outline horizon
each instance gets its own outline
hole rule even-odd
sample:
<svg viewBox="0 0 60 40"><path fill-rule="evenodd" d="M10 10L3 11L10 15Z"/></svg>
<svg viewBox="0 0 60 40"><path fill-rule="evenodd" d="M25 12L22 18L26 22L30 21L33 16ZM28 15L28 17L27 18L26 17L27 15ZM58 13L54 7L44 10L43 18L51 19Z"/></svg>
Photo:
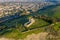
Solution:
<svg viewBox="0 0 60 40"><path fill-rule="evenodd" d="M40 0L0 0L0 2L31 2L38 1L42 1Z"/></svg>
<svg viewBox="0 0 60 40"><path fill-rule="evenodd" d="M56 1L60 1L60 0L0 0L0 2L51 2Z"/></svg>

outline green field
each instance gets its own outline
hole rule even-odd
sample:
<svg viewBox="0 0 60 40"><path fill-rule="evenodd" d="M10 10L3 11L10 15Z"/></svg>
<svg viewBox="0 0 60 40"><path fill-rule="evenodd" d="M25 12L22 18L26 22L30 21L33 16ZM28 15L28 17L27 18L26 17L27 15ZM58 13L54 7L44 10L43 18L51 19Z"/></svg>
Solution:
<svg viewBox="0 0 60 40"><path fill-rule="evenodd" d="M34 25L33 23L29 28L26 28L29 30L25 31L24 30L25 30L27 29L23 27L23 24L27 22L29 17L32 16L34 15L30 15L31 16L25 16L11 21L6 21L8 22L0 24L5 28L0 32L0 34L1 36L9 38L17 38L15 39L21 38L25 38L26 36L31 34L34 33L44 32L44 28L48 26L49 24L49 23L41 19L34 19L35 21ZM37 12L34 14L35 16L36 14L39 15L37 14L41 15L45 15L49 17L59 18L60 20L60 6L56 6L56 7L47 8L47 9ZM60 29L60 21L58 24L54 24L54 26L52 27L54 27L56 31ZM22 32L23 30L24 32Z"/></svg>
<svg viewBox="0 0 60 40"><path fill-rule="evenodd" d="M35 23L30 26L29 28L38 28L43 27L49 24L49 23L41 19L35 19Z"/></svg>
<svg viewBox="0 0 60 40"><path fill-rule="evenodd" d="M55 6L49 7L43 10L37 11L38 14L43 15L50 17L60 18L60 4L59 6Z"/></svg>
<svg viewBox="0 0 60 40"><path fill-rule="evenodd" d="M59 18L60 18L60 6L57 6L54 10L53 8L54 12L54 17Z"/></svg>
<svg viewBox="0 0 60 40"><path fill-rule="evenodd" d="M32 34L33 33L37 33L45 31L44 30L45 25L48 25L50 23L43 21L45 20L39 19L35 19L35 23L31 25L28 29L28 31L22 32L21 31L21 30L25 30L26 29L21 26L22 25L17 25L18 27L18 29L14 28L7 29L8 30L8 31L1 35L4 37L11 38L17 38L15 39L20 38L24 38L28 35ZM6 31L6 29L5 30L2 31ZM38 29L38 27L39 27L39 28ZM33 29L32 30L32 28L33 28ZM31 29L31 30L30 31L30 29ZM9 36L8 37L8 35L9 35Z"/></svg>

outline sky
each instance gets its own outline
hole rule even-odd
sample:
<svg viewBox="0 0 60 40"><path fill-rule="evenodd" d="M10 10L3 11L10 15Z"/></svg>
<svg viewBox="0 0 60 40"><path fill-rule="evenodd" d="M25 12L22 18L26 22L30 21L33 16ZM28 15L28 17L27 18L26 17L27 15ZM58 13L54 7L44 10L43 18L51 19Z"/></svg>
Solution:
<svg viewBox="0 0 60 40"><path fill-rule="evenodd" d="M26 2L35 1L33 2L38 1L55 1L55 0L0 0L0 2L8 2L13 1L17 2L15 1L19 2L23 1L21 2ZM60 1L60 0L56 0L57 1Z"/></svg>
<svg viewBox="0 0 60 40"><path fill-rule="evenodd" d="M0 2L4 2L15 1L19 2L24 1L24 2L33 1L42 1L40 0L0 0Z"/></svg>

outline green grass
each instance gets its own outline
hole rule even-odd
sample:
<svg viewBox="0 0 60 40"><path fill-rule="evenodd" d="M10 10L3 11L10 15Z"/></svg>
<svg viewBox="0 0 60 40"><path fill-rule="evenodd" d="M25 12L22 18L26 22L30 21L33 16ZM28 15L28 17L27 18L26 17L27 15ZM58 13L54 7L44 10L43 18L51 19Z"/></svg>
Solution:
<svg viewBox="0 0 60 40"><path fill-rule="evenodd" d="M37 34L38 33L43 32L43 29L45 28L37 28L39 29L30 30L26 32L21 32L16 29L14 29L10 32L5 33L3 36L3 37L10 38L19 39L20 38L24 39L23 38L27 37L27 35L29 35L33 33Z"/></svg>
<svg viewBox="0 0 60 40"><path fill-rule="evenodd" d="M39 28L31 30L30 30L21 34L23 34L22 38L23 36L24 38L28 35L32 34L32 33L36 34L44 31L44 28Z"/></svg>
<svg viewBox="0 0 60 40"><path fill-rule="evenodd" d="M60 6L52 6L54 7L50 7L43 10L37 11L37 12L36 15L37 13L41 15L45 15L49 17L51 17L60 18Z"/></svg>
<svg viewBox="0 0 60 40"><path fill-rule="evenodd" d="M48 25L50 23L46 22L43 20L42 19L35 19L35 23L31 25L28 29L35 28L37 29L29 30L25 32L21 32L21 30L26 30L20 25L23 24L23 23L26 17L20 18L20 19L16 19L10 22L4 23L4 25L10 26L10 25L13 25L16 26L16 22L17 22L17 25L19 27L19 30L17 30L16 28L13 29L13 28L11 29L12 31L5 33L2 35L3 37L7 37L7 38L15 38L15 39L18 39L18 38L25 38L28 35L32 34L32 33L39 33L44 31L44 27L47 27L45 25ZM42 13L46 15L47 14L48 15L48 13L50 13L53 14L52 17L60 18L60 6L58 6L54 8L53 9L45 10L45 12L42 11ZM60 29L60 22L58 24L56 24L53 26L55 28L55 30L59 30ZM37 28L37 27L41 27L41 28ZM28 16L28 19L30 16ZM52 12L52 11L54 11ZM25 18L23 19L23 18ZM46 14L45 13L46 13ZM53 13L54 13L54 14ZM50 15L50 14L49 14Z"/></svg>
<svg viewBox="0 0 60 40"><path fill-rule="evenodd" d="M3 35L3 37L12 38L19 38L17 37L21 36L21 34L18 30L14 29L10 32L8 32Z"/></svg>
<svg viewBox="0 0 60 40"><path fill-rule="evenodd" d="M10 29L13 31L5 33L4 32L3 37L12 38L18 39L19 38L25 38L26 36L31 34L34 33L36 34L44 31L44 27L34 29L26 31L27 32L21 32L21 30L25 29L20 26L22 25L19 25L19 30L15 29L17 28L12 29L14 28ZM32 28L43 26L49 24L41 19L35 19L36 22L32 25L29 27Z"/></svg>
<svg viewBox="0 0 60 40"><path fill-rule="evenodd" d="M60 28L60 22L59 22L53 26L57 32Z"/></svg>
<svg viewBox="0 0 60 40"><path fill-rule="evenodd" d="M33 33L38 34L36 33L44 32L44 27L40 28L34 29L33 30L29 30L25 32L20 32L19 30L15 29L14 29L10 32L5 33L3 36L3 37L12 38L19 39L17 38L22 38L22 39L26 37L28 36L26 35L31 35ZM60 22L57 24L56 24L53 26L57 32L60 28ZM45 25L45 27L46 27L46 26Z"/></svg>
<svg viewBox="0 0 60 40"><path fill-rule="evenodd" d="M54 12L54 17L60 18L60 6L57 6L54 10L53 8Z"/></svg>
<svg viewBox="0 0 60 40"><path fill-rule="evenodd" d="M50 23L43 21L45 20L39 19L35 19L35 23L30 26L29 28L33 28L42 27L49 24Z"/></svg>

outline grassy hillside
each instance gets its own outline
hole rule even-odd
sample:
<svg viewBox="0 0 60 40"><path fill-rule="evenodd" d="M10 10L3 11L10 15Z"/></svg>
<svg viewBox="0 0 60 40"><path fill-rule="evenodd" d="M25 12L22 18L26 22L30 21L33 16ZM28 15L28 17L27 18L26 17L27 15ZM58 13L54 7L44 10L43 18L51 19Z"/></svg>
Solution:
<svg viewBox="0 0 60 40"><path fill-rule="evenodd" d="M41 14L39 15L44 15L50 17L60 18L60 6L59 5L57 6L50 6L37 11L36 13Z"/></svg>
<svg viewBox="0 0 60 40"><path fill-rule="evenodd" d="M54 13L54 17L60 18L60 6L57 6L57 7L53 9Z"/></svg>
<svg viewBox="0 0 60 40"><path fill-rule="evenodd" d="M19 38L24 38L28 35L33 33L37 33L45 31L45 29L44 31L45 27L48 27L49 26L49 22L46 21L42 19L37 19L39 18L35 19L35 23L33 24L28 28L27 28L29 30L25 31L26 29L23 25L25 23L28 21L28 17L35 15L39 15L37 14L42 15L44 15L49 17L60 18L60 6L49 6L49 7L39 10L35 13L31 15L27 16L22 16L24 17L19 18L9 21L8 21L5 23L0 24L5 28L3 29L2 30L0 33L3 37L14 38L18 39ZM54 30L59 30L60 28L60 21L58 24L54 24L53 27L56 29ZM24 30L24 32L20 32L23 30ZM36 28L36 29L35 30L35 28ZM32 31L32 29L33 29L33 30ZM14 35L13 36L13 34L14 34ZM8 37L8 35L9 35L9 36Z"/></svg>

